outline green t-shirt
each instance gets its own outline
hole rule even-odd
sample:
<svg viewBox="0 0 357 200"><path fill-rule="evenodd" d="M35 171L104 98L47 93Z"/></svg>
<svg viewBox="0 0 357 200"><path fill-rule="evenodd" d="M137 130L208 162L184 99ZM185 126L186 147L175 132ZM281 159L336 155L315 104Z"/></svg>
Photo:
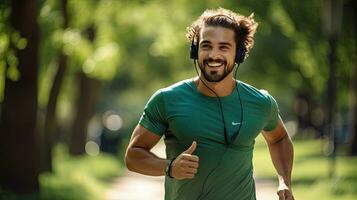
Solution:
<svg viewBox="0 0 357 200"><path fill-rule="evenodd" d="M158 90L149 100L140 119L139 123L148 130L160 136L164 135L167 158L173 158L179 155L191 145L193 141L197 141L197 148L193 154L200 158L198 171L193 179L177 180L165 177L165 200L195 200L199 199L212 200L256 200L252 161L255 139L262 130L269 131L275 129L278 119L278 107L276 102L269 94L240 81L238 83L238 88L241 99L240 103L236 89L229 96L220 97L228 136L231 140L238 130L241 121L241 103L243 105L243 118L241 128L237 137L227 145L225 141L222 117L217 97L208 97L199 92L192 79L182 81L166 88Z"/></svg>

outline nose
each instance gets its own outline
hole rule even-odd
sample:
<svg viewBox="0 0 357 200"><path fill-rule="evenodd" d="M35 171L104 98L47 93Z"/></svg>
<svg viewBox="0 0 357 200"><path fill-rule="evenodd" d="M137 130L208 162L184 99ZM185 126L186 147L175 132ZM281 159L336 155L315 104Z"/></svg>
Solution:
<svg viewBox="0 0 357 200"><path fill-rule="evenodd" d="M215 60L216 59L220 58L220 54L218 49L214 48L212 48L208 55L208 58L211 59Z"/></svg>

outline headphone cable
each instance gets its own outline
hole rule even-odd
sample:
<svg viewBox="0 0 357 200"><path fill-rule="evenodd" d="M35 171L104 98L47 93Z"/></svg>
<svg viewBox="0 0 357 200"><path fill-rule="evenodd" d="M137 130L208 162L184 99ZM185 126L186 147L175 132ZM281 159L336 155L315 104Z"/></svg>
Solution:
<svg viewBox="0 0 357 200"><path fill-rule="evenodd" d="M223 123L224 127L224 134L226 145L229 145L229 140L226 127L225 122L225 121L222 105L221 100L217 93L206 84L201 78L198 72L197 68L196 59L194 59L194 66L199 79L200 79L203 84L211 91L214 93L218 100L221 113Z"/></svg>
<svg viewBox="0 0 357 200"><path fill-rule="evenodd" d="M216 95L217 98L219 103L221 114L224 126L224 133L225 137L226 145L229 145L228 137L226 128L225 123L224 115L222 107L221 99L220 98L215 91L208 86L201 78L198 72L197 68L196 59L193 59L194 63L195 70L198 76L198 77L205 86ZM241 108L241 118L239 127L237 132L238 133L233 135L232 142L234 142L235 138L239 135L242 124L243 118L243 108L239 91L238 86L238 80L236 79L237 71L239 66L239 62L236 67L234 75L236 87L235 87L237 92ZM204 189L207 181L208 179L211 175L219 166L222 161L223 157L224 156L222 156L219 162L218 163L209 174L208 174L203 183L202 190L198 198L198 200L199 200L205 197L203 192ZM227 149L228 148L226 148L223 154L224 155L226 153ZM208 194L207 192L206 196Z"/></svg>

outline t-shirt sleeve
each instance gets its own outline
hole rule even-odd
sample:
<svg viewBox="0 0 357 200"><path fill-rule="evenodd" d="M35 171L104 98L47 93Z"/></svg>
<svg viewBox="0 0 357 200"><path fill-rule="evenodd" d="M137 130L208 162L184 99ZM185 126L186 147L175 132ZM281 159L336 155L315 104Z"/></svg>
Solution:
<svg viewBox="0 0 357 200"><path fill-rule="evenodd" d="M167 126L165 104L163 94L160 89L157 92L153 94L147 103L144 109L144 111L139 121L139 124L155 134L161 136L165 133Z"/></svg>
<svg viewBox="0 0 357 200"><path fill-rule="evenodd" d="M275 99L269 94L267 94L267 96L270 102L270 115L268 116L267 123L263 129L265 131L271 131L276 128L276 127L278 123L279 116L279 112L278 105Z"/></svg>

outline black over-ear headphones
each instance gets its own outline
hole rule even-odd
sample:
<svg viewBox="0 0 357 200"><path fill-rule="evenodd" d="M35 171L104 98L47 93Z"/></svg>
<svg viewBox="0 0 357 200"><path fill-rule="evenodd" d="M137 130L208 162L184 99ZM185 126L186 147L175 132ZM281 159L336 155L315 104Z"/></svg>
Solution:
<svg viewBox="0 0 357 200"><path fill-rule="evenodd" d="M245 43L239 43L241 44L237 44L235 60L236 63L239 64L244 62L246 54L246 49L243 44ZM194 41L194 37L193 37L190 49L190 58L196 60L198 60L198 44L195 44ZM240 32L240 29L239 30Z"/></svg>

